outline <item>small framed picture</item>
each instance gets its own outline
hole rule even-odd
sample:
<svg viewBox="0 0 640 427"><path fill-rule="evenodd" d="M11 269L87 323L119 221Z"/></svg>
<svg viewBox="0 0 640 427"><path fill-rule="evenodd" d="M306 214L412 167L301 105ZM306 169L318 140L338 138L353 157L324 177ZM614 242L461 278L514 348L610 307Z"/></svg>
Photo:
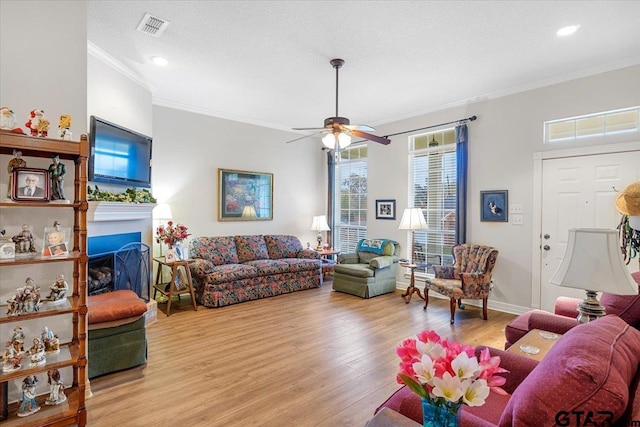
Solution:
<svg viewBox="0 0 640 427"><path fill-rule="evenodd" d="M376 200L376 219L386 219L395 220L396 216L396 203L395 199L391 200Z"/></svg>
<svg viewBox="0 0 640 427"><path fill-rule="evenodd" d="M47 169L24 168L13 169L12 176L12 199L16 201L36 202L41 201L48 201L50 196L50 188L49 173Z"/></svg>
<svg viewBox="0 0 640 427"><path fill-rule="evenodd" d="M481 191L481 221L500 222L508 222L508 190L500 190L498 191Z"/></svg>
<svg viewBox="0 0 640 427"><path fill-rule="evenodd" d="M67 227L46 227L43 239L43 245L42 256L60 256L69 254L68 241L71 235L71 229Z"/></svg>
<svg viewBox="0 0 640 427"><path fill-rule="evenodd" d="M179 258L176 251L173 249L168 249L165 253L165 262L167 263L171 263L175 262L179 260Z"/></svg>

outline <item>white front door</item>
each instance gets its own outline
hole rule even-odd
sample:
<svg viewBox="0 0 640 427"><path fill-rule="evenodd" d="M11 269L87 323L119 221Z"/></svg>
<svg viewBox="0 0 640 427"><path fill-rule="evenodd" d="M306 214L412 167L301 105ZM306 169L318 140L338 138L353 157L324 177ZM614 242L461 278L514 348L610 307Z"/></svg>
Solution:
<svg viewBox="0 0 640 427"><path fill-rule="evenodd" d="M542 168L542 216L540 257L541 261L541 291L540 300L542 309L553 312L555 299L559 296L585 297L585 291L556 286L549 283L565 254L569 228L616 228L620 222L621 216L615 208L615 200L619 192L631 183L640 180L640 151L592 155L544 160Z"/></svg>

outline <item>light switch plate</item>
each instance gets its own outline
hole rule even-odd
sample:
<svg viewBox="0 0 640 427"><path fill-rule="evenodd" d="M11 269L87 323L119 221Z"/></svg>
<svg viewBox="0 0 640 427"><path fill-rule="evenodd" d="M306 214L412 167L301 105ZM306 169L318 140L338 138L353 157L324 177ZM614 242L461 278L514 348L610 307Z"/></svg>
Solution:
<svg viewBox="0 0 640 427"><path fill-rule="evenodd" d="M511 215L511 223L515 225L523 225L524 221L524 216L521 214L513 214L515 215Z"/></svg>
<svg viewBox="0 0 640 427"><path fill-rule="evenodd" d="M509 208L509 213L514 214L522 214L523 212L523 205L521 204L511 204Z"/></svg>

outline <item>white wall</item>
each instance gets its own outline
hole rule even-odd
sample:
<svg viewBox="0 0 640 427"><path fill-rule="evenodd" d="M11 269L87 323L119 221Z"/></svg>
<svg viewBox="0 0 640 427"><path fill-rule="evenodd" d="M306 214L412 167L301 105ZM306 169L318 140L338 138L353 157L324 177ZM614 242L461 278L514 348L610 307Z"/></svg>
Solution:
<svg viewBox="0 0 640 427"><path fill-rule="evenodd" d="M469 124L469 168L467 241L494 245L500 252L494 272L495 289L490 299L490 306L515 311L521 311L531 306L532 250L539 242L533 240L533 156L535 152L604 144L611 142L638 142L640 149L640 136L636 133L604 138L594 138L563 144L543 145L543 121L640 105L640 66L634 66L494 99L488 99L379 127L379 134L390 134L451 121L475 115L479 118ZM407 235L397 230L402 210L407 207L408 135L393 137L391 145L384 147L372 144L369 161L369 212L374 212L375 199L398 198L398 221L394 222L371 219L368 225L369 236L389 236L398 239L407 251ZM524 226L510 223L480 222L480 194L481 190L509 190L509 204L522 204L524 208ZM392 165L396 173L388 173ZM375 170L385 171L376 175Z"/></svg>
<svg viewBox="0 0 640 427"><path fill-rule="evenodd" d="M304 244L315 241L315 233L309 230L313 216L326 212L326 156L317 141L303 140L288 144L284 142L295 137L291 133L159 106L154 106L153 193L161 203L168 203L171 207L174 220L186 224L193 237L242 234L291 234L299 237ZM272 221L227 221L221 222L217 220L218 199L218 168L267 173L273 173L274 201Z"/></svg>

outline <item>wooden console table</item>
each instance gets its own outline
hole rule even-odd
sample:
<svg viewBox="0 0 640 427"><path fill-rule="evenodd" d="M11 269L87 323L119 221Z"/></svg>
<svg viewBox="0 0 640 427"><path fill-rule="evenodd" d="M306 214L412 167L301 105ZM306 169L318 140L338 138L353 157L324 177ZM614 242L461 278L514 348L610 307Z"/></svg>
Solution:
<svg viewBox="0 0 640 427"><path fill-rule="evenodd" d="M172 262L167 262L164 257L155 257L154 259L158 264L156 275L156 280L154 286L154 300L158 292L168 298L166 314L169 317L172 299L174 295L180 296L182 294L190 294L194 310L197 311L197 308L189 265L195 260L180 260ZM163 267L167 267L171 269L171 278L168 283L162 281L162 275Z"/></svg>

